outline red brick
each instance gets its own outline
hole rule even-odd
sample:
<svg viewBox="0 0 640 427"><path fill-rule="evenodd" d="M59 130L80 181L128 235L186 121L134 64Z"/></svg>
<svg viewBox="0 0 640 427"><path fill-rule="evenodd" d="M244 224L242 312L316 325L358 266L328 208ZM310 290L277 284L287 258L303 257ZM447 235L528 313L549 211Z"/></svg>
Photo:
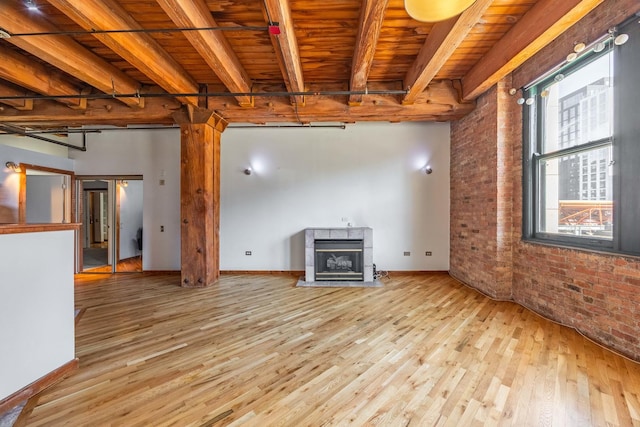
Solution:
<svg viewBox="0 0 640 427"><path fill-rule="evenodd" d="M575 327L591 338L636 360L640 361L640 301L640 259L526 243L521 240L522 222L522 109L508 93L509 87L522 87L536 78L543 72L562 62L567 52L571 51L575 40L591 42L640 9L638 0L605 0L600 6L520 67L508 78L500 82L479 98L475 111L451 125L451 215L450 270L452 275L488 294L502 298L509 298L549 318Z"/></svg>

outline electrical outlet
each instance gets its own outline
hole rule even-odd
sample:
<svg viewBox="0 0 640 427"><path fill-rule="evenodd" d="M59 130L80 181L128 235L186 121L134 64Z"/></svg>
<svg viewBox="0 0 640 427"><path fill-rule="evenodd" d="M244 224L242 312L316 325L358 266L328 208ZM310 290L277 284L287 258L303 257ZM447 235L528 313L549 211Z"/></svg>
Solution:
<svg viewBox="0 0 640 427"><path fill-rule="evenodd" d="M252 255L252 251L245 251L245 255L247 256L251 256Z"/></svg>
<svg viewBox="0 0 640 427"><path fill-rule="evenodd" d="M430 251L426 251L425 254L425 256L432 256L432 252Z"/></svg>
<svg viewBox="0 0 640 427"><path fill-rule="evenodd" d="M164 225L161 225L160 227L160 231L163 232L164 232Z"/></svg>
<svg viewBox="0 0 640 427"><path fill-rule="evenodd" d="M409 256L411 255L410 251L405 251L404 254L404 256Z"/></svg>

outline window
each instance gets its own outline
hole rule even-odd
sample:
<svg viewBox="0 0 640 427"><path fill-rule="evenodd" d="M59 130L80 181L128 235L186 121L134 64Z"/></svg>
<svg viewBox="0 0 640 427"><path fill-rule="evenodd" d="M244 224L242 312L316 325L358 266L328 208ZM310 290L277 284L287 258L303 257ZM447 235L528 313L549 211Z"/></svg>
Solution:
<svg viewBox="0 0 640 427"><path fill-rule="evenodd" d="M527 89L524 96L534 98L534 104L525 105L524 177L525 211L523 229L524 238L572 246L640 255L640 233L635 232L640 221L640 166L640 130L634 101L639 97L640 77L640 33L638 21L633 20L619 29L630 34L630 41L624 45L616 47L610 39L606 49L599 52L592 51Z"/></svg>

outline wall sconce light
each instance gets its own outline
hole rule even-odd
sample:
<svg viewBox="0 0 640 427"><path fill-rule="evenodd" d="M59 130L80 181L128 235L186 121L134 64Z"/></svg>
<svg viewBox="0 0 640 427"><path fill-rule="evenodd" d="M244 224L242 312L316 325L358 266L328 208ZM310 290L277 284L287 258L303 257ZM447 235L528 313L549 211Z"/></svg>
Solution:
<svg viewBox="0 0 640 427"><path fill-rule="evenodd" d="M21 173L22 171L19 165L14 162L10 161L7 161L5 165L7 168L16 173Z"/></svg>
<svg viewBox="0 0 640 427"><path fill-rule="evenodd" d="M574 52L578 54L579 53L583 52L586 48L586 44L582 42L577 42L574 46Z"/></svg>
<svg viewBox="0 0 640 427"><path fill-rule="evenodd" d="M615 45L620 46L626 43L629 39L629 35L624 33L622 33L615 37L614 42Z"/></svg>
<svg viewBox="0 0 640 427"><path fill-rule="evenodd" d="M126 180L121 180L120 183L121 186L124 187L128 187L128 181Z"/></svg>
<svg viewBox="0 0 640 427"><path fill-rule="evenodd" d="M252 174L252 169L249 167L243 170L244 174L248 176Z"/></svg>
<svg viewBox="0 0 640 427"><path fill-rule="evenodd" d="M426 166L425 171L424 169L425 174L427 174L428 175L433 173L433 171L431 167L432 166Z"/></svg>

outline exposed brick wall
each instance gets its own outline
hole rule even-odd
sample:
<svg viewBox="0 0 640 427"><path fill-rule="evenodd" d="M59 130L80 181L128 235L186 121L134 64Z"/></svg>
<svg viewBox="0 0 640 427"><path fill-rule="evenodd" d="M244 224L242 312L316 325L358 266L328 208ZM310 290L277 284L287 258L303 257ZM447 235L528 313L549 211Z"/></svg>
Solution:
<svg viewBox="0 0 640 427"><path fill-rule="evenodd" d="M497 85L478 100L476 110L463 119L452 124L451 169L450 274L467 283L472 283L486 294L502 299L511 297L511 209L512 208L509 141L501 135L509 126L499 119L504 114L501 110L502 98Z"/></svg>
<svg viewBox="0 0 640 427"><path fill-rule="evenodd" d="M509 85L505 80L479 98L476 111L451 126L451 275L487 294L502 298L507 297L547 317L573 327L602 344L640 362L640 259L522 242L522 142L521 109L507 93ZM521 87L560 62L572 48L575 42L590 42L640 9L638 0L607 0L590 14L513 73L513 87Z"/></svg>

